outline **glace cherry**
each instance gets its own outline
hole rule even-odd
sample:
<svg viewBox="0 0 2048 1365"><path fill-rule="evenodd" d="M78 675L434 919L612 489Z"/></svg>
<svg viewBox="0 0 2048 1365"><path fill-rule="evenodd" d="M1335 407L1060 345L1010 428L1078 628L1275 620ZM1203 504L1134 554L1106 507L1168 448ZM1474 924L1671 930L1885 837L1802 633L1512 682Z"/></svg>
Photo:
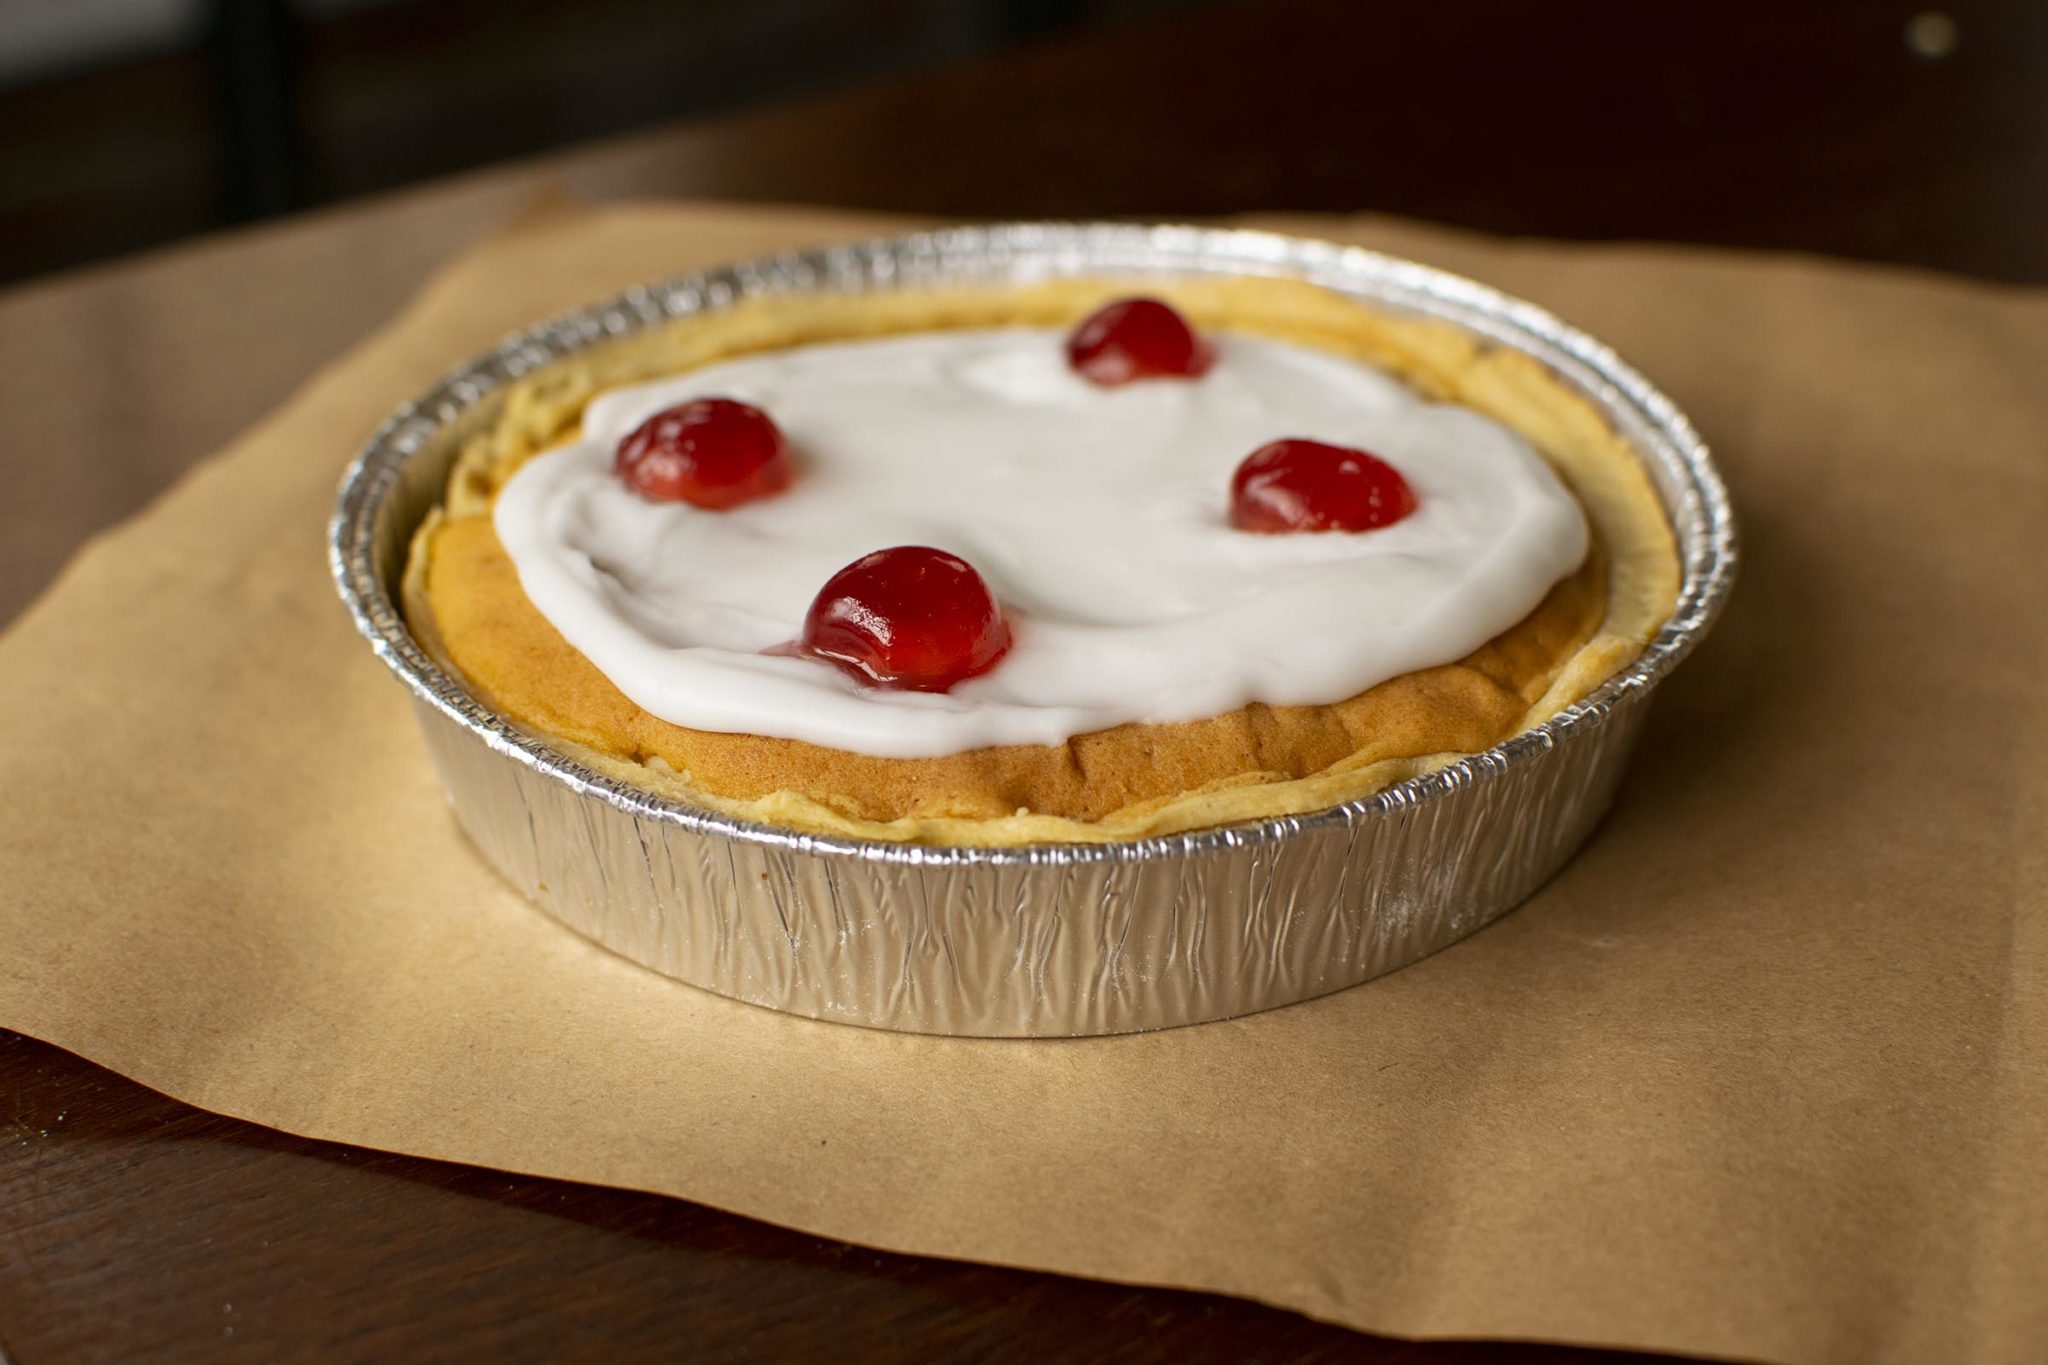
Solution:
<svg viewBox="0 0 2048 1365"><path fill-rule="evenodd" d="M806 653L829 660L870 685L937 693L995 666L1012 641L1007 622L980 575L960 557L930 547L906 546L874 551L837 572L819 591L806 616L799 644Z"/></svg>
<svg viewBox="0 0 2048 1365"><path fill-rule="evenodd" d="M1256 450L1240 464L1232 480L1230 522L1240 530L1267 533L1371 530L1398 522L1416 508L1415 496L1398 470L1366 451L1297 438L1274 441Z"/></svg>
<svg viewBox="0 0 2048 1365"><path fill-rule="evenodd" d="M655 413L618 444L614 470L634 490L652 501L680 501L713 511L726 509L782 491L792 480L786 441L773 421L760 408L732 399L706 397Z"/></svg>
<svg viewBox="0 0 2048 1365"><path fill-rule="evenodd" d="M1213 351L1177 310L1158 300L1139 297L1111 301L1082 321L1069 336L1066 349L1070 366L1097 385L1112 386L1139 379L1159 377L1194 378L1206 372L1214 362Z"/></svg>

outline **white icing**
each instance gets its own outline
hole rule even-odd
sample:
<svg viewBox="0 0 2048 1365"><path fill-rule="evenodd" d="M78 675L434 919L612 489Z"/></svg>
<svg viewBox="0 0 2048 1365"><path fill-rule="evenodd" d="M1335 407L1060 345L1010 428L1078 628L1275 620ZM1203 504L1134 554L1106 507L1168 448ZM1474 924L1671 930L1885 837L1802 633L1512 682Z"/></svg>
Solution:
<svg viewBox="0 0 2048 1365"><path fill-rule="evenodd" d="M991 745L1052 743L1124 722L1173 722L1221 714L1251 703L1335 703L1388 678L1458 659L1524 617L1587 553L1584 515L1550 469L1518 435L1468 409L1425 402L1388 375L1321 351L1266 339L1220 335L1217 364L1198 382L1159 380L1101 389L1071 373L1057 332L1014 327L828 343L751 356L601 395L586 408L580 439L528 461L498 497L494 522L528 597L561 634L642 709L685 727L786 737L884 757L938 756ZM904 543L940 546L975 565L1009 615L1015 643L996 668L941 695L867 688L824 661L761 653L795 639L813 595L836 570L871 550ZM706 395L737 397L766 409L790 440L797 476L787 493L721 513L642 500L611 473L616 443L656 410ZM1291 436L1367 448L1399 468L1416 494L1418 510L1396 525L1364 533L1246 534L1227 525L1229 478L1243 457L1267 441Z"/></svg>

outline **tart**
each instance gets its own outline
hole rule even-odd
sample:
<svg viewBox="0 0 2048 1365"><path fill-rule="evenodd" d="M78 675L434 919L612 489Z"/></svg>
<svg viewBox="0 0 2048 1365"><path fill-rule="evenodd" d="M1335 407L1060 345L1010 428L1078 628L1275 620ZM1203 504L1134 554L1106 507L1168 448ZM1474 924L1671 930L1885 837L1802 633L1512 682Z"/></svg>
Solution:
<svg viewBox="0 0 2048 1365"><path fill-rule="evenodd" d="M402 594L411 631L437 663L511 722L590 767L655 793L774 826L858 838L975 845L1121 840L1328 808L1499 743L1582 699L1637 655L1673 610L1680 566L1659 498L1632 452L1589 405L1535 361L1441 322L1395 316L1299 282L1243 278L759 297L610 345L522 381L457 458L444 500L414 536ZM811 628L865 548L958 537L1009 611L963 672L870 676ZM1265 527L1248 488L1289 490L1290 458L1314 456L1355 397L1397 446L1419 429L1437 434L1390 461L1418 487L1409 526ZM636 477L627 449L663 414L767 393L756 411L789 418L790 450L760 446L730 505L641 506L599 473ZM1195 339L1161 374L1127 373L1087 333L1109 303L1137 294L1166 303ZM1243 429L1272 437L1234 467L1173 455ZM1434 577L1429 535L1464 539L1463 560ZM702 408L692 420L742 422L746 415Z"/></svg>

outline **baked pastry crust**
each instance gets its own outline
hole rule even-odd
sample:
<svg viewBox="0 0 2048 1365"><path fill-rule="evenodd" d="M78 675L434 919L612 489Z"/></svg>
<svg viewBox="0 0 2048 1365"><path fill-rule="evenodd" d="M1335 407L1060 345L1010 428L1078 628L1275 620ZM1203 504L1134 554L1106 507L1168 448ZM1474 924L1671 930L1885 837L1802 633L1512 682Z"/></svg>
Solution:
<svg viewBox="0 0 2048 1365"><path fill-rule="evenodd" d="M615 344L523 381L510 392L495 425L469 442L453 470L445 503L417 533L404 584L408 622L431 656L506 717L588 765L646 789L765 823L854 837L987 845L1125 839L1317 809L1361 796L1512 736L1577 701L1633 658L1670 613L1679 585L1676 549L1660 503L1639 464L1593 408L1526 355L1484 345L1448 323L1390 316L1293 280L1147 281L1135 288L1170 300L1202 328L1259 334L1315 346L1390 370L1425 396L1469 406L1518 431L1549 460L1586 511L1595 549L1525 620L1456 663L1402 675L1331 706L1251 707L1197 722L1123 725L1050 746L1001 746L937 758L885 759L787 739L689 730L641 711L557 633L526 598L487 513L498 488L531 455L575 436L584 404L599 391L746 353L818 341L913 331L1012 325L1066 326L1132 285L1093 279L1015 288L764 298Z"/></svg>

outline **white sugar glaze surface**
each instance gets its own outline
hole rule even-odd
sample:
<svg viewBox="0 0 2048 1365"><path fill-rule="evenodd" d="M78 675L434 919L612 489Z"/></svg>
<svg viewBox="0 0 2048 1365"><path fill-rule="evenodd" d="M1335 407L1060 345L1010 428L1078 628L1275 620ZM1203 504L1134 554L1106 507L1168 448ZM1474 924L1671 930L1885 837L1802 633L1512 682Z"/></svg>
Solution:
<svg viewBox="0 0 2048 1365"><path fill-rule="evenodd" d="M1332 704L1403 673L1456 660L1522 619L1588 552L1581 508L1523 438L1469 409L1426 402L1386 373L1306 346L1236 335L1216 336L1217 364L1199 381L1157 380L1098 389L1067 369L1060 332L1007 327L827 343L745 357L600 395L586 407L580 438L525 463L497 498L494 523L528 597L561 634L642 709L684 727L785 737L883 757L931 757L1001 744L1047 744L1120 723L1198 720L1249 704ZM832 573L870 550L910 543L956 552L979 570L1009 614L1015 643L995 669L942 695L871 689L824 662L761 652L794 640L814 594ZM709 395L740 398L766 409L790 440L797 480L787 493L722 513L640 499L611 473L616 442L658 409ZM1394 526L1357 534L1248 535L1227 524L1229 478L1245 454L1282 436L1367 448L1398 467L1416 494L1418 510Z"/></svg>

